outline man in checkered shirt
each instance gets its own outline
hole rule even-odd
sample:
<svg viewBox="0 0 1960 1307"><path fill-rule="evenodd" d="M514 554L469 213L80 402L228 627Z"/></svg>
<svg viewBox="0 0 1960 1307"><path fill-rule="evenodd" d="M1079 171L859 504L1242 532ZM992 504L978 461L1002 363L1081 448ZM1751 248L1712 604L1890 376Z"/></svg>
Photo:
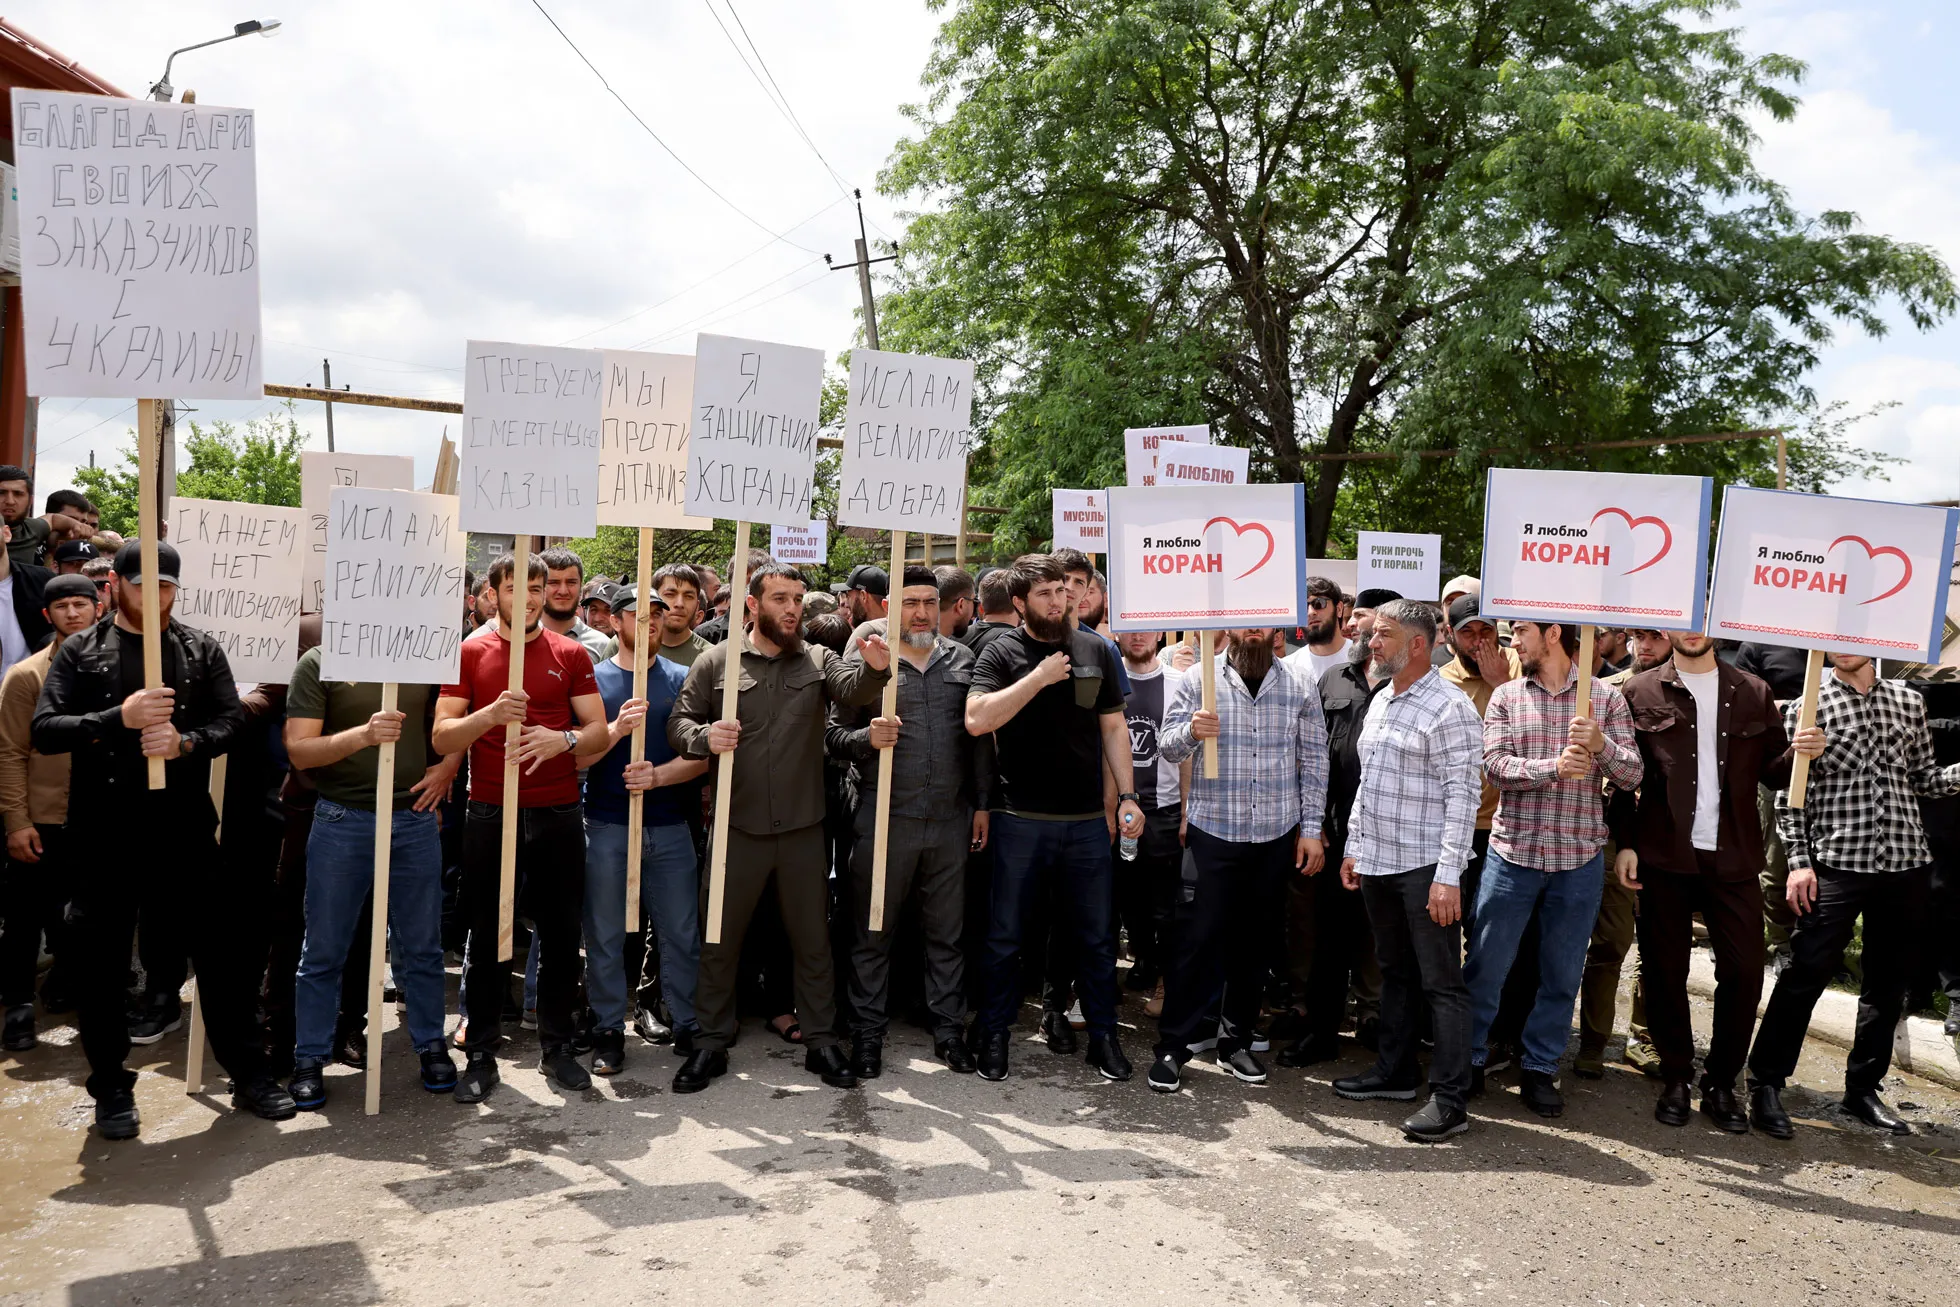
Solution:
<svg viewBox="0 0 1960 1307"><path fill-rule="evenodd" d="M1932 862L1916 799L1960 793L1960 765L1936 766L1923 699L1906 685L1877 678L1875 664L1865 656L1834 654L1820 688L1816 724L1825 733L1825 751L1810 767L1805 807L1791 809L1787 789L1775 795L1778 829L1788 853L1787 901L1797 916L1790 963L1778 977L1749 1058L1753 1125L1783 1140L1794 1132L1779 1095L1796 1064L1816 1001L1837 970L1858 918L1863 915L1863 975L1853 1044L1846 1066L1843 1108L1868 1124L1901 1135L1911 1130L1878 1095L1878 1087L1889 1069L1893 1040L1914 966L1919 923L1928 911ZM1794 732L1800 699L1786 707L1786 725Z"/></svg>
<svg viewBox="0 0 1960 1307"><path fill-rule="evenodd" d="M1485 769L1500 795L1473 915L1473 934L1465 976L1473 1007L1473 1093L1480 1088L1490 1032L1523 932L1537 909L1540 935L1538 991L1522 1035L1520 1095L1526 1105L1546 1118L1561 1115L1564 1105L1556 1080L1603 888L1603 849L1608 837L1602 797L1602 777L1625 791L1637 788L1644 772L1627 705L1618 688L1594 679L1589 716L1578 715L1576 654L1581 640L1579 625L1513 621L1513 643L1523 675L1496 688L1486 710L1483 728Z"/></svg>

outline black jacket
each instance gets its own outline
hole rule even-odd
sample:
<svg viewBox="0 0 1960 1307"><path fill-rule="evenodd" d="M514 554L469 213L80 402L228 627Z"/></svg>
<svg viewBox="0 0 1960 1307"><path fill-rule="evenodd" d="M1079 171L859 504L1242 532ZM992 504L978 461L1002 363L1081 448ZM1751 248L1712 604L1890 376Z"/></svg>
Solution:
<svg viewBox="0 0 1960 1307"><path fill-rule="evenodd" d="M10 568L13 579L13 604L16 618L31 652L38 651L50 642L53 628L44 613L44 587L53 574L51 569L13 561Z"/></svg>
<svg viewBox="0 0 1960 1307"><path fill-rule="evenodd" d="M92 779L71 787L69 825L76 825L95 815L108 822L126 818L130 801L147 790L147 764L141 753L139 731L122 725L123 678L117 647L109 641L115 618L109 617L64 641L53 660L33 717L32 743L43 754L73 753L73 775ZM177 690L172 722L187 742L189 754L166 763L166 791L188 819L216 821L208 798L210 758L229 751L245 720L227 658L213 636L172 621L162 635L164 685ZM126 648L139 648L138 638L130 635Z"/></svg>
<svg viewBox="0 0 1960 1307"><path fill-rule="evenodd" d="M1369 686L1363 667L1348 661L1328 670L1320 679L1319 688L1327 729L1329 760L1328 803L1323 826L1331 861L1345 849L1351 808L1359 787L1361 771L1358 742L1361 729L1374 689Z"/></svg>

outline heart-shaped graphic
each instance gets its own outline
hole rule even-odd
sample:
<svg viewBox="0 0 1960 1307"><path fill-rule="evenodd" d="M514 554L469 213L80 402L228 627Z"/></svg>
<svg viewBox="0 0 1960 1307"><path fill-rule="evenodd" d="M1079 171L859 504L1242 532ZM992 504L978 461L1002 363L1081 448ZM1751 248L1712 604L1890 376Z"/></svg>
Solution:
<svg viewBox="0 0 1960 1307"><path fill-rule="evenodd" d="M1862 601L1859 606L1864 606L1888 598L1904 589L1910 582L1912 575L1912 562L1904 550L1891 546L1875 547L1860 536L1848 534L1839 537L1827 548L1827 552L1846 542L1852 542L1862 547L1870 558L1875 559L1882 555L1896 557L1902 564L1902 576L1892 588L1872 598Z"/></svg>
<svg viewBox="0 0 1960 1307"><path fill-rule="evenodd" d="M1274 538L1270 530L1262 524L1254 522L1241 525L1232 519L1221 516L1209 520L1200 531L1201 535L1210 530L1212 526L1222 523L1232 527L1241 538L1246 532L1256 532L1265 537L1266 547L1264 555L1251 567L1234 579L1242 579L1263 566L1273 555L1275 548Z"/></svg>
<svg viewBox="0 0 1960 1307"><path fill-rule="evenodd" d="M1624 575L1631 575L1655 564L1669 552L1672 542L1671 528L1660 518L1652 515L1636 517L1619 507L1607 507L1598 511L1590 521L1597 522L1600 517L1611 514L1621 517L1626 523L1630 531L1644 525L1652 525L1658 527L1662 533L1661 547L1652 557L1627 571Z"/></svg>

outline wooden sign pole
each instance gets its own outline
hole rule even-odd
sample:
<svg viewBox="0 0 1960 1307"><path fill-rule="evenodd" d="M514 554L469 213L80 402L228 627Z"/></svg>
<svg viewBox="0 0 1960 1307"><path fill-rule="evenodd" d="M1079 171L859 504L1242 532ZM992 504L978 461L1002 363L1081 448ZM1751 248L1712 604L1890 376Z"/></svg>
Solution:
<svg viewBox="0 0 1960 1307"><path fill-rule="evenodd" d="M1215 714L1217 710L1215 661L1213 652L1215 632L1208 629L1200 632L1199 655L1202 671L1202 707L1204 711ZM1217 779L1219 773L1217 739L1204 741L1203 775L1207 779Z"/></svg>
<svg viewBox="0 0 1960 1307"><path fill-rule="evenodd" d="M145 689L163 688L159 589L156 583L159 528L158 475L164 400L146 399L138 401L139 477L138 512L141 569L143 574L140 596ZM161 791L165 786L165 759L154 757L148 760L148 789Z"/></svg>
<svg viewBox="0 0 1960 1307"><path fill-rule="evenodd" d="M1803 693L1797 725L1800 732L1815 725L1819 698L1824 657L1824 650L1811 649L1807 658ZM1803 810L1806 801L1808 773L1811 759L1798 754L1793 760L1787 802L1791 810Z"/></svg>
<svg viewBox="0 0 1960 1307"><path fill-rule="evenodd" d="M1577 666L1578 672L1576 707L1576 716L1582 718L1590 717L1592 684L1592 673L1596 628L1589 622L1582 627Z"/></svg>
<svg viewBox="0 0 1960 1307"><path fill-rule="evenodd" d="M739 696L744 638L742 620L745 614L745 597L748 587L748 560L751 524L745 521L734 522L734 554L731 570L732 582L721 720L738 721ZM732 779L735 751L720 753L717 764L717 792L714 810L705 943L720 944L725 890L725 878L730 812L733 800Z"/></svg>
<svg viewBox="0 0 1960 1307"><path fill-rule="evenodd" d="M373 861L372 924L367 991L367 1058L365 1092L365 1113L371 1116L380 1112L384 975L392 847L392 812L396 743L388 740L378 745ZM381 712L397 712L398 684L385 682L382 687Z"/></svg>
<svg viewBox="0 0 1960 1307"><path fill-rule="evenodd" d="M635 593L637 597L633 620L635 632L631 694L634 699L645 699L650 662L655 655L650 618L652 528L641 527L638 532ZM626 859L625 929L628 934L640 931L640 904L643 849L644 792L635 791L628 794L628 832ZM645 759L646 728L643 720L631 733L629 761L636 764Z"/></svg>
<svg viewBox="0 0 1960 1307"><path fill-rule="evenodd" d="M500 894L498 960L511 960L514 951L513 934L520 777L517 756L524 722L518 721L506 726L501 841ZM504 634L509 638L509 691L522 693L524 685L524 662L528 621L529 535L520 533L513 536L513 587L512 620Z"/></svg>
<svg viewBox="0 0 1960 1307"><path fill-rule="evenodd" d="M201 1007L201 981L193 977L191 1019L187 1048L186 1093L193 1096L203 1093L203 1071L207 1042ZM217 818L217 825L214 831L214 843L222 843L224 797L228 757L221 754L213 759L210 766L209 793Z"/></svg>
<svg viewBox="0 0 1960 1307"><path fill-rule="evenodd" d="M891 790L896 752L893 748L878 750L873 862L868 927L872 931L883 931L889 842ZM881 716L891 718L897 714L899 668L897 664L902 637L899 624L902 620L902 597L906 532L894 530L892 536L887 602L886 639L890 651L889 676L881 701Z"/></svg>

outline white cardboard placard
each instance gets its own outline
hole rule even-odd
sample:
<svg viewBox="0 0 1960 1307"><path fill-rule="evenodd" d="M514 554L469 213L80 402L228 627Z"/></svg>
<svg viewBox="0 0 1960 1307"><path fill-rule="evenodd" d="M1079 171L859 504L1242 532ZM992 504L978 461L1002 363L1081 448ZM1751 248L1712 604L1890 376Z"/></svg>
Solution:
<svg viewBox="0 0 1960 1307"><path fill-rule="evenodd" d="M695 360L690 356L617 350L604 350L605 384L601 421L597 514L599 524L633 527L709 530L713 520L689 516L686 511L686 478Z"/></svg>
<svg viewBox="0 0 1960 1307"><path fill-rule="evenodd" d="M772 523L770 555L777 561L793 566L822 566L828 559L828 521L822 518L816 518L802 526L788 526Z"/></svg>
<svg viewBox="0 0 1960 1307"><path fill-rule="evenodd" d="M356 485L405 490L414 488L414 459L400 455L306 451L301 453L301 498L307 524L307 540L303 559L302 610L309 613L321 613L327 534L329 493L334 486Z"/></svg>
<svg viewBox="0 0 1960 1307"><path fill-rule="evenodd" d="M812 514L823 365L822 350L706 334L697 337L693 391L694 418L690 435L686 509L692 515L758 523L807 524Z"/></svg>
<svg viewBox="0 0 1960 1307"><path fill-rule="evenodd" d="M172 619L212 635L221 644L236 682L286 684L296 663L306 520L302 509L225 501L178 498L169 501L167 540L180 554L180 582Z"/></svg>
<svg viewBox="0 0 1960 1307"><path fill-rule="evenodd" d="M1155 486L1161 447L1166 444L1185 444L1208 445L1212 442L1209 424L1126 429L1124 433L1127 486Z"/></svg>
<svg viewBox="0 0 1960 1307"><path fill-rule="evenodd" d="M1159 486L1196 485L1223 486L1243 486L1249 482L1249 450L1240 447L1173 443L1164 445L1159 454L1154 483Z"/></svg>
<svg viewBox="0 0 1960 1307"><path fill-rule="evenodd" d="M458 497L408 490L345 486L331 490L321 651L323 680L438 685L452 683L459 674L466 565L466 538L458 523Z"/></svg>
<svg viewBox="0 0 1960 1307"><path fill-rule="evenodd" d="M1356 593L1369 588L1389 588L1407 599L1434 602L1441 598L1441 536L1437 534L1358 531L1357 538L1355 572Z"/></svg>
<svg viewBox="0 0 1960 1307"><path fill-rule="evenodd" d="M155 102L14 87L12 93L25 321L26 393L41 397L256 399L263 398L259 275L261 244L256 208L255 121L251 109Z"/></svg>
<svg viewBox="0 0 1960 1307"><path fill-rule="evenodd" d="M1358 566L1354 560L1308 558L1305 563L1307 577L1320 576L1338 584L1345 595L1357 595L1359 591L1357 584Z"/></svg>
<svg viewBox="0 0 1960 1307"><path fill-rule="evenodd" d="M1125 487L1108 489L1110 626L1114 631L1294 627L1304 622L1306 575L1301 545L1305 535L1304 486L1294 483L1232 487Z"/></svg>
<svg viewBox="0 0 1960 1307"><path fill-rule="evenodd" d="M840 526L954 535L962 531L961 509L970 447L974 366L968 361L860 349L852 351L836 516Z"/></svg>
<svg viewBox="0 0 1960 1307"><path fill-rule="evenodd" d="M1108 550L1107 517L1104 491L1054 489L1052 493L1051 549L1073 548L1086 553L1104 553Z"/></svg>
<svg viewBox="0 0 1960 1307"><path fill-rule="evenodd" d="M587 536L595 532L601 414L605 371L600 351L470 340L467 347L463 429L459 450L460 525L468 532Z"/></svg>

